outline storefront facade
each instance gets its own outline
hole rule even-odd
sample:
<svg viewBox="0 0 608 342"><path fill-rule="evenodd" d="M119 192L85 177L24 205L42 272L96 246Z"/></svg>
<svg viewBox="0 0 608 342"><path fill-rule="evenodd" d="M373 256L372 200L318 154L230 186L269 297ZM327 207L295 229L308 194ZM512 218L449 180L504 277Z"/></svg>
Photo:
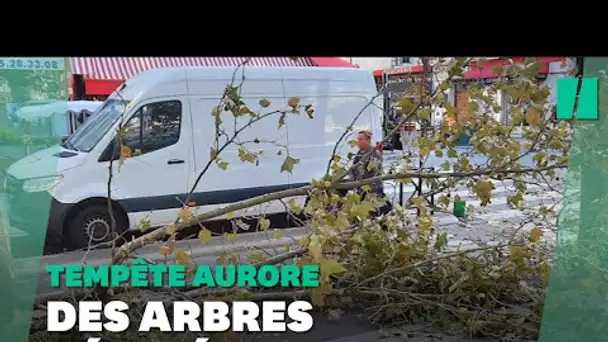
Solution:
<svg viewBox="0 0 608 342"><path fill-rule="evenodd" d="M499 78L494 71L497 66L501 67L508 63L506 58L495 58L484 62L482 66L474 62L462 79L453 81L454 97L454 104L456 108L456 120L466 120L469 114L469 105L471 101L469 91L472 84L477 84L483 90L484 87L489 87L499 81L504 82L505 78ZM554 93L554 88L548 81L554 79L550 76L555 70L555 66L566 61L566 57L537 57L535 60L539 65L538 73L533 80L537 86L547 85ZM510 119L509 112L509 107L515 100L510 98L504 90L496 94L496 102L501 105L501 112L494 112L488 109L483 110L493 115L494 119L508 124ZM530 57L513 57L510 61L514 64L523 64L529 61ZM549 102L551 103L553 97L550 95ZM507 83L510 80L506 79Z"/></svg>
<svg viewBox="0 0 608 342"><path fill-rule="evenodd" d="M490 86L499 80L498 75L495 74L495 67L507 65L507 63L522 64L529 62L530 57L518 57L506 58L494 57L486 60L483 64L473 61L462 78L453 80L451 89L446 93L449 103L456 107L456 120L466 120L469 114L469 104L471 100L469 91L472 84L478 84L481 88ZM403 97L413 87L422 83L423 68L421 64L412 66L375 71L374 76L379 89L385 87L389 94L385 103L385 108L391 108L391 104ZM555 77L558 73L562 78L567 67L559 67L569 59L563 57L536 57L535 60L539 65L538 75L534 78L538 85L547 85L552 91L548 102L555 103ZM509 103L513 99L509 99L505 92L496 93L496 101L501 105L500 113L490 112L496 120L508 123L509 119ZM443 119L443 110L435 108L433 116L433 123L436 124ZM428 82L427 89L434 89L435 85ZM504 81L504 77L499 79Z"/></svg>

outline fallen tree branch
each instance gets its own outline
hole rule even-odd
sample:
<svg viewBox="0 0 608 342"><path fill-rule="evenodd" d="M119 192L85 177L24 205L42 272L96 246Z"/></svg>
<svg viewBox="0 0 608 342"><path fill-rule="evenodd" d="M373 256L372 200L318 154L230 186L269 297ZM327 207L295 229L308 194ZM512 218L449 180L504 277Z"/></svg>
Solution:
<svg viewBox="0 0 608 342"><path fill-rule="evenodd" d="M528 168L497 170L493 169L475 170L467 172L453 172L439 173L417 172L408 172L384 175L355 182L340 183L333 186L334 189L347 190L357 188L381 180L390 180L410 178L416 178L433 179L450 177L459 178L466 178L485 175L506 174L520 174L540 172L554 169L567 168L567 164L557 164L549 166L536 168ZM314 187L311 185L302 187L280 191L255 197L250 199L237 202L221 208L214 209L196 216L190 220L185 222L180 222L176 227L176 231L179 231L190 226L192 222L200 221L204 221L257 205L284 198L307 195ZM166 236L167 232L163 229L156 229L133 240L126 243L119 247L112 261L114 265L122 262L127 259L132 252L150 243L156 242Z"/></svg>

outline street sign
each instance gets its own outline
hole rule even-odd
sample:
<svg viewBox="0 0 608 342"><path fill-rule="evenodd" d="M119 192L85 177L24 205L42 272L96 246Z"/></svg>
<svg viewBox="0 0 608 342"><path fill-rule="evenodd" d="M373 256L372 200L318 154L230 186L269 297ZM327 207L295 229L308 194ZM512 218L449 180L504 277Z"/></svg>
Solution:
<svg viewBox="0 0 608 342"><path fill-rule="evenodd" d="M65 58L32 58L10 57L0 57L0 69L35 70L65 70Z"/></svg>
<svg viewBox="0 0 608 342"><path fill-rule="evenodd" d="M570 120L576 114L576 120L598 120L598 78L583 78L578 99L578 104L576 112L574 114L574 108L577 96L578 78L562 78L557 80L557 113L556 118L559 120Z"/></svg>

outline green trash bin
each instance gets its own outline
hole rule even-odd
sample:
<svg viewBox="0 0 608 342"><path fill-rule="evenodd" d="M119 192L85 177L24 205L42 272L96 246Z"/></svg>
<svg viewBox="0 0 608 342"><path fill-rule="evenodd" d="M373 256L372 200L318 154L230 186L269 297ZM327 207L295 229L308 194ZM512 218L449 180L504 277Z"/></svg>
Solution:
<svg viewBox="0 0 608 342"><path fill-rule="evenodd" d="M466 202L464 201L457 201L454 203L453 214L453 215L460 218L466 216Z"/></svg>

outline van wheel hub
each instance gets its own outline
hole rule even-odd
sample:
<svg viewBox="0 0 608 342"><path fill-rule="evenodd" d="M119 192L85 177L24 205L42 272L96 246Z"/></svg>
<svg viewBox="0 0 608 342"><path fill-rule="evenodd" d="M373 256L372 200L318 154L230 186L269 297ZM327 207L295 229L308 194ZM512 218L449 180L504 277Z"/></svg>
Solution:
<svg viewBox="0 0 608 342"><path fill-rule="evenodd" d="M111 230L110 224L103 218L98 217L88 220L85 224L84 229L87 240L93 243L98 243L106 241L109 236L110 236Z"/></svg>

